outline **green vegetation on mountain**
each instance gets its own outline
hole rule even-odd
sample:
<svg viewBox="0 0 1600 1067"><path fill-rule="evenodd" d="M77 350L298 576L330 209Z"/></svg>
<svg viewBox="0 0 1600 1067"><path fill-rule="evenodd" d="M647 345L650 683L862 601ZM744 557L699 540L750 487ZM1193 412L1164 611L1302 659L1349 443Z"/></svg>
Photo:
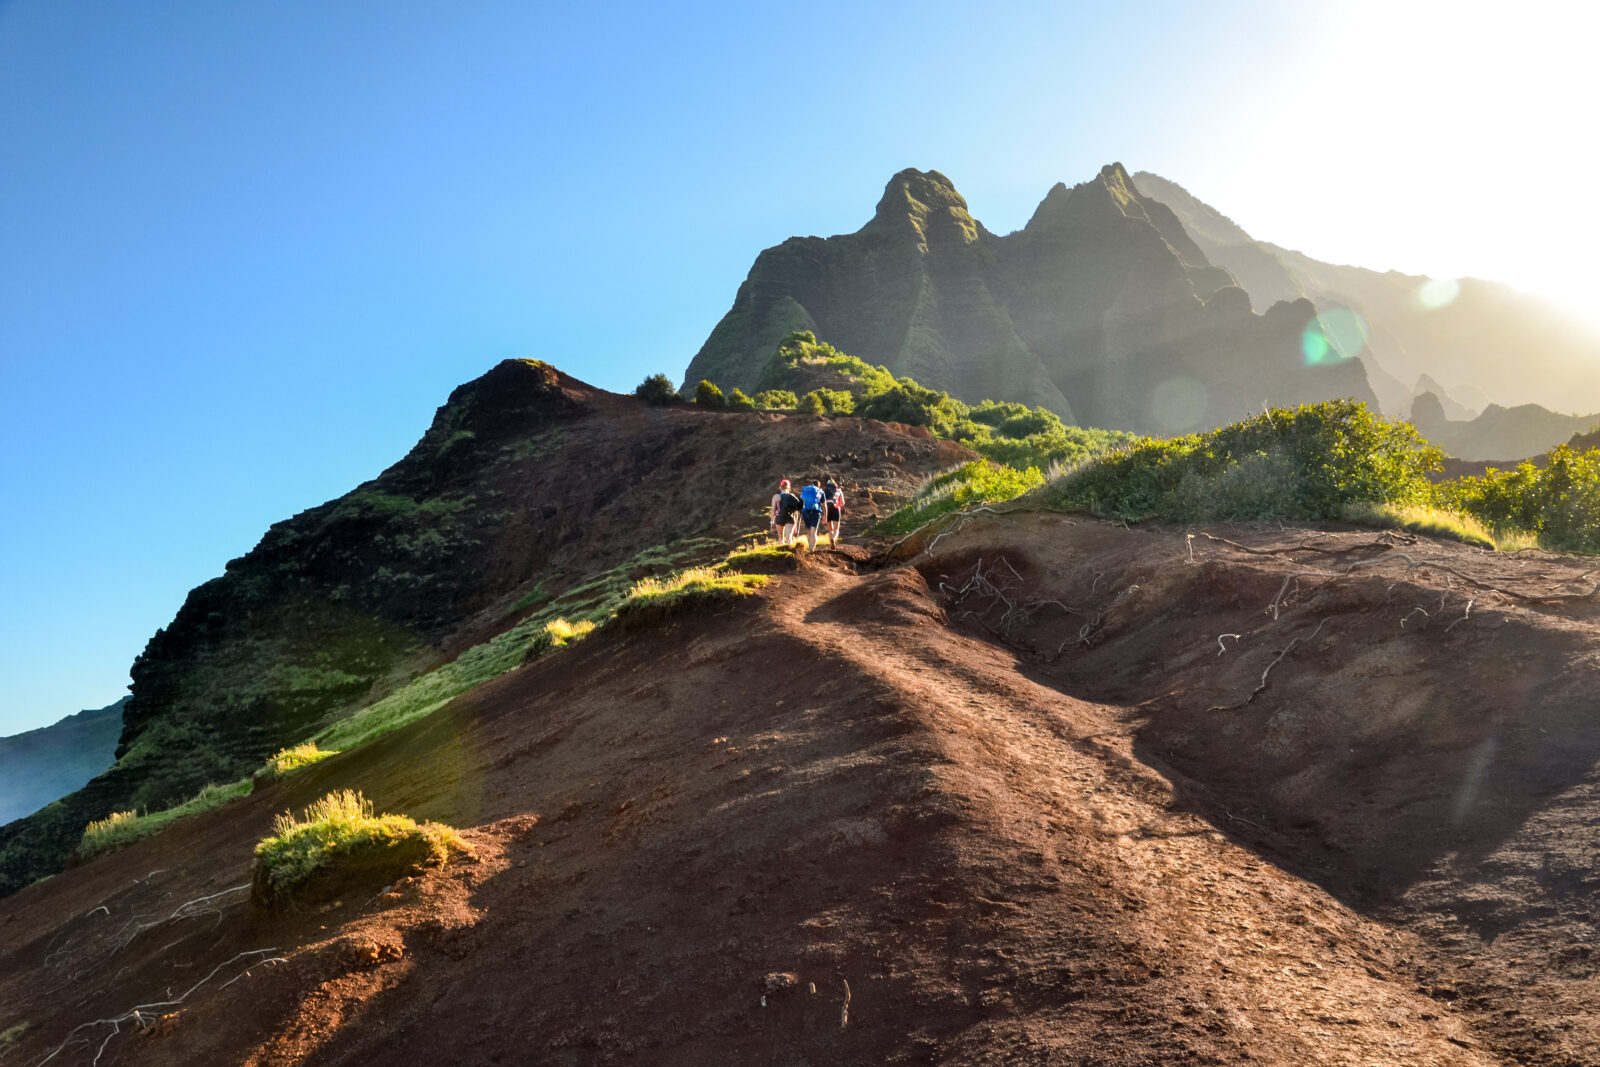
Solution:
<svg viewBox="0 0 1600 1067"><path fill-rule="evenodd" d="M809 331L796 331L783 340L761 374L762 389L802 393L793 407L804 413L843 414L926 427L935 435L959 442L989 459L1020 471L1032 466L1046 471L1053 464L1070 464L1122 442L1134 440L1133 434L1066 425L1054 412L1017 403L986 400L972 407L942 391L932 390L838 350Z"/></svg>

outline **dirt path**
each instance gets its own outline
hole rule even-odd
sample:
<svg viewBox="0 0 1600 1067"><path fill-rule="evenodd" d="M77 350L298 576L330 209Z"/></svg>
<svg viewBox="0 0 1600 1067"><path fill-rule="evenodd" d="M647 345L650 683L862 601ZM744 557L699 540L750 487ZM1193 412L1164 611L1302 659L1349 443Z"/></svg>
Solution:
<svg viewBox="0 0 1600 1067"><path fill-rule="evenodd" d="M5 1064L66 1064L474 1062L610 1063L1483 1064L1511 1062L1492 1019L1516 986L1506 961L1468 996L1455 993L1462 965L1437 956L1442 925L1431 943L1357 912L1348 882L1313 877L1364 813L1361 780L1329 803L1352 821L1294 829L1291 785L1326 764L1327 748L1309 744L1301 764L1245 742L1275 735L1259 723L1355 690L1323 668L1352 661L1353 623L1287 659L1270 696L1231 720L1200 714L1222 694L1245 692L1279 644L1270 630L1225 658L1199 647L1222 626L1242 634L1294 563L1256 559L1174 571L1184 549L1136 532L1017 526L949 544L936 562L857 575L846 545L729 608L680 614L646 629L613 628L488 684L415 725L308 769L243 801L0 902L0 1031L27 1022ZM465 827L478 859L296 915L253 916L229 889L247 880L251 848L278 812L335 788L361 788L380 808ZM1080 607L1091 593L1116 606L1072 657L1051 658L1061 634L1035 625L1039 648L1008 646L936 588L991 547L998 536L1027 589ZM1523 1062L1583 1062L1583 1034L1535 1047L1550 1030L1522 1000ZM1589 809L1577 788L1505 847L1574 831ZM1410 890L1453 902L1465 883L1421 879ZM1372 642L1400 628L1374 608ZM1554 991L1571 1009L1582 996L1578 978ZM1480 640L1505 646L1507 629L1491 622ZM126 1009L166 1003L145 1013L146 1037ZM1294 611L1329 606L1307 590ZM1049 624L1070 635L1083 624L1074 616ZM1507 952L1527 926L1500 932ZM1390 822L1412 811L1393 795ZM1403 752L1430 752L1425 735Z"/></svg>

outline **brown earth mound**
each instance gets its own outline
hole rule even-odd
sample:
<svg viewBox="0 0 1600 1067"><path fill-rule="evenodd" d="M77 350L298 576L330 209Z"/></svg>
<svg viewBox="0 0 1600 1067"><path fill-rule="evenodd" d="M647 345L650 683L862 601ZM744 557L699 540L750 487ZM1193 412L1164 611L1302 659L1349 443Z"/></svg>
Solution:
<svg viewBox="0 0 1600 1067"><path fill-rule="evenodd" d="M1555 1064L1596 1062L1589 868L1597 841L1595 674L1600 662L1593 579L1570 559L1528 553L1513 558L1369 533L1212 531L1227 542L1043 514L975 521L908 565L872 570L862 553L820 553L752 598L668 617L656 629L598 634L494 681L411 727L314 766L235 804L0 901L0 1034L20 1025L7 1062L50 1063L610 1063ZM461 826L477 857L311 911L264 917L244 907L251 847L280 812L335 788L359 788L380 808Z"/></svg>

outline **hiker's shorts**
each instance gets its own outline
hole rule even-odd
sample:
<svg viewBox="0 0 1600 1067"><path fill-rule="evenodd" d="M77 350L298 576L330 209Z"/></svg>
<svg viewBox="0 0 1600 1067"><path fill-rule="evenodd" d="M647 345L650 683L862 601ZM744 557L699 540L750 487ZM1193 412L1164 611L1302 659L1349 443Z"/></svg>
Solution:
<svg viewBox="0 0 1600 1067"><path fill-rule="evenodd" d="M804 524L807 529L816 529L821 519L821 510L803 510L801 514Z"/></svg>

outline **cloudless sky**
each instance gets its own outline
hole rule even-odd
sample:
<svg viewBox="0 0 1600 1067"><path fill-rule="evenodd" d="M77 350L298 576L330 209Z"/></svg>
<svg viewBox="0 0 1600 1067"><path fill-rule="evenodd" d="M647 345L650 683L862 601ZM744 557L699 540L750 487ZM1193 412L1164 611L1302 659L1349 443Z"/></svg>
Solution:
<svg viewBox="0 0 1600 1067"><path fill-rule="evenodd" d="M1261 238L1337 262L1447 277L1468 273L1547 293L1592 314L1600 224L1585 200L1595 172L1591 46L1600 20L1578 5L1403 3L805 3L294 2L0 0L0 736L119 699L133 658L194 587L249 550L270 523L342 494L404 455L452 388L508 357L540 357L589 382L623 392L658 370L678 380L761 250L792 235L852 232L868 219L889 175L907 166L944 171L991 231L1019 229L1053 182L1082 182L1113 160L1175 180Z"/></svg>

